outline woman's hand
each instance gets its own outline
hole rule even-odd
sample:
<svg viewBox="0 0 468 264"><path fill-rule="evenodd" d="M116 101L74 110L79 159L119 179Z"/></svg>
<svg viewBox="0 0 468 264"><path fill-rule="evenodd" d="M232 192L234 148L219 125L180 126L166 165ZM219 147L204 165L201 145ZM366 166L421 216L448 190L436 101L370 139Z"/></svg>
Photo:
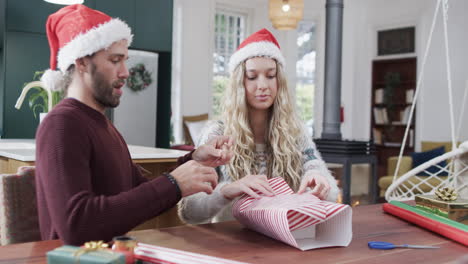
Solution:
<svg viewBox="0 0 468 264"><path fill-rule="evenodd" d="M216 167L223 165L229 162L233 155L232 148L234 141L232 137L228 136L217 136L205 144L197 148L192 155L192 159L205 166Z"/></svg>
<svg viewBox="0 0 468 264"><path fill-rule="evenodd" d="M255 198L260 198L261 196L257 194L254 190L260 191L262 193L267 196L274 196L274 191L270 186L265 175L248 175L239 180L232 183L226 185L221 188L221 192L224 196L226 198L231 200L245 193Z"/></svg>
<svg viewBox="0 0 468 264"><path fill-rule="evenodd" d="M327 180L324 176L319 173L315 171L308 171L304 176L301 182L300 189L299 187L298 193L300 194L305 192L307 187L310 187L312 190L312 194L316 196L320 199L322 200L326 199L330 190L330 186Z"/></svg>

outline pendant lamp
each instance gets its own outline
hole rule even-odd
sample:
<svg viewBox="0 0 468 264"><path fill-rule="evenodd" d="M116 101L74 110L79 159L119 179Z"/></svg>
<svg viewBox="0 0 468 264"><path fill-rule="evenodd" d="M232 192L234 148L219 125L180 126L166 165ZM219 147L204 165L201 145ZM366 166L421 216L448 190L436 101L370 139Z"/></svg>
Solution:
<svg viewBox="0 0 468 264"><path fill-rule="evenodd" d="M43 1L55 4L64 5L81 4L85 1L83 0L45 0Z"/></svg>
<svg viewBox="0 0 468 264"><path fill-rule="evenodd" d="M299 21L302 20L303 16L304 3L303 0L269 0L269 17L274 27L279 30L289 30L296 29Z"/></svg>

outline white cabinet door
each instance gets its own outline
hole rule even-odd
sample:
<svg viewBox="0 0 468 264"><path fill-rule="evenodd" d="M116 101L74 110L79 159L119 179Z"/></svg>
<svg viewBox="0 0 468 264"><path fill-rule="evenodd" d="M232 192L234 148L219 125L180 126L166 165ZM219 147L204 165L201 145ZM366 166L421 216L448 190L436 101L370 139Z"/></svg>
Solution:
<svg viewBox="0 0 468 264"><path fill-rule="evenodd" d="M157 86L158 54L153 52L133 50L129 50L129 58L127 62L127 66L130 72L130 76L126 84L123 88L123 94L121 98L120 105L114 109L113 120L116 127L120 132L128 144L155 147L156 137Z"/></svg>

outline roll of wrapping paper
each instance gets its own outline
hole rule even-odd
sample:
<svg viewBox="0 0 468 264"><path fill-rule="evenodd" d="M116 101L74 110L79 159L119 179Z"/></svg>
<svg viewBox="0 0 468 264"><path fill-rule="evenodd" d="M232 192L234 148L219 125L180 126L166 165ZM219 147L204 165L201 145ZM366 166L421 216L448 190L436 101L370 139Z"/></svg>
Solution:
<svg viewBox="0 0 468 264"><path fill-rule="evenodd" d="M422 227L446 237L458 242L468 247L468 226L457 222L422 210L398 201L391 201L390 203L386 203L382 206L384 211L391 214Z"/></svg>

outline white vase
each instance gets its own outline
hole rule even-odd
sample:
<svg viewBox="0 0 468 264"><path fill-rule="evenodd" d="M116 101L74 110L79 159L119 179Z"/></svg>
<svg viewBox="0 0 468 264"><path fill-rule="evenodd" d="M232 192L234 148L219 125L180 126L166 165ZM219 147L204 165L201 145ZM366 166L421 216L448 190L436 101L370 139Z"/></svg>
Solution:
<svg viewBox="0 0 468 264"><path fill-rule="evenodd" d="M45 117L46 117L47 113L40 113L40 124L42 122Z"/></svg>

